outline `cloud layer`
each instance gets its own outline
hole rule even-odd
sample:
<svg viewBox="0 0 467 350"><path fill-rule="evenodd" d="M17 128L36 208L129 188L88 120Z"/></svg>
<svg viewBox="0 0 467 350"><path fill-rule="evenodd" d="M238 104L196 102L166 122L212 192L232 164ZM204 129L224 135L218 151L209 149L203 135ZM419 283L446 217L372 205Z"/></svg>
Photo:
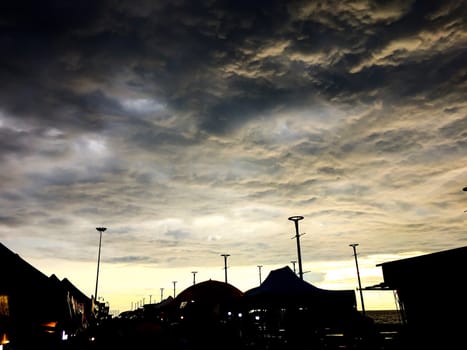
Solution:
<svg viewBox="0 0 467 350"><path fill-rule="evenodd" d="M465 245L466 174L467 154L466 74L467 51L466 2L395 1L385 5L377 1L196 1L140 1L84 1L68 3L49 1L2 4L0 14L0 78L3 84L0 93L0 240L26 257L45 257L68 261L94 262L96 251L96 226L107 226L104 263L151 266L159 269L221 266L220 253L229 252L239 266L286 265L295 255L291 215L303 215L303 257L311 270L315 261L340 261L351 258L350 242L359 242L362 256L430 252Z"/></svg>

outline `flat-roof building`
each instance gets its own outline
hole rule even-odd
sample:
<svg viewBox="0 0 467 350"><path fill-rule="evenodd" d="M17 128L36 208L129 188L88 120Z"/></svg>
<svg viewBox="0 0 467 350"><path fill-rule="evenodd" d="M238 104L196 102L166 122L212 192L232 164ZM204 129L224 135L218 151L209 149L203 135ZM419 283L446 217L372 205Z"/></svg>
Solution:
<svg viewBox="0 0 467 350"><path fill-rule="evenodd" d="M423 343L431 345L435 343L440 345L455 344L461 348L466 348L467 314L466 272L467 266L467 246L462 247L399 260L382 263L376 266L381 266L384 280L384 287L397 291L401 314L406 324L407 332L411 342Z"/></svg>

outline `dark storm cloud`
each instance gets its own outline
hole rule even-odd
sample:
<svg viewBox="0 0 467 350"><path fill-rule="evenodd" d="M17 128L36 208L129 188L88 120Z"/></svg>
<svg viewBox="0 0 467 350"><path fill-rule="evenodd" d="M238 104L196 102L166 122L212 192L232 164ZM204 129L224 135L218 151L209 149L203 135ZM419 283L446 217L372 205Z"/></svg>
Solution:
<svg viewBox="0 0 467 350"><path fill-rule="evenodd" d="M0 71L0 75L5 89L1 96L1 108L17 116L29 116L44 111L42 116L45 122L49 117L48 113L60 108L60 102L56 101L53 95L57 93L66 94L66 90L61 89L57 91L57 80L65 79L70 76L61 74L66 71L60 62L60 58L73 43L70 33L74 28L89 25L88 18L92 18L96 14L95 9L90 7L91 4L73 5L59 4L55 1L35 2L3 2L1 6L0 24L1 28L0 42L4 53L0 59L3 67Z"/></svg>
<svg viewBox="0 0 467 350"><path fill-rule="evenodd" d="M0 159L8 155L22 154L31 153L33 150L33 145L30 144L28 137L28 133L23 131L18 132L5 128L0 128Z"/></svg>
<svg viewBox="0 0 467 350"><path fill-rule="evenodd" d="M210 133L228 133L255 117L279 107L313 103L313 95L348 103L357 99L364 101L381 98L408 98L422 94L437 96L441 90L451 89L463 81L462 68L466 47L449 47L441 53L435 49L444 41L455 40L456 28L464 28L457 15L466 8L457 2L414 2L412 6L401 3L399 9L396 4L359 3L360 8L349 3L336 2L319 6L300 1L285 2L279 1L249 2L243 1L185 2L138 2L130 5L111 2L90 2L66 3L48 1L3 5L1 42L4 52L0 74L5 88L0 96L1 107L6 113L25 116L40 115L42 123L58 123L68 127L101 128L103 115L129 117L116 100L103 91L112 78L131 72L125 83L128 88L143 87L164 101L175 112L188 112L196 118L198 126ZM433 43L433 52L425 51L410 55L405 47L381 54L390 45L415 35L435 33L441 28L449 30L448 35ZM100 87L83 93L76 93L77 79L92 81ZM328 60L311 63L299 55L319 55ZM264 53L282 41L284 48L274 53ZM378 62L371 58L380 55L385 56ZM339 49L343 54L332 56Z"/></svg>
<svg viewBox="0 0 467 350"><path fill-rule="evenodd" d="M166 148L170 153L170 146L174 145L178 147L190 146L198 142L197 135L192 136L189 137L175 130L168 128L158 127L145 123L138 123L141 128L135 130L134 134L130 138L133 143L140 148L149 151L157 149Z"/></svg>

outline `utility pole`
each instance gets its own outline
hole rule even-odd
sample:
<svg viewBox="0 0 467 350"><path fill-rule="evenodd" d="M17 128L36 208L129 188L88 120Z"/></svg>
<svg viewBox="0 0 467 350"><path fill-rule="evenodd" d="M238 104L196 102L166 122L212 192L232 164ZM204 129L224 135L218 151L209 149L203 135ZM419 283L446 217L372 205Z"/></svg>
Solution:
<svg viewBox="0 0 467 350"><path fill-rule="evenodd" d="M298 221L299 221L305 218L302 216L292 216L287 219L294 222L296 234L295 236L297 247L297 252L299 271L299 275L301 280L303 280L303 275L302 262L301 255L300 242L299 238L300 236L299 232Z"/></svg>
<svg viewBox="0 0 467 350"><path fill-rule="evenodd" d="M349 244L349 246L353 248L355 262L356 264L356 268L357 272L358 282L360 294L361 303L362 309L362 313L364 317L365 315L365 310L363 294L361 285L359 269L357 257L356 248L359 244L357 243Z"/></svg>
<svg viewBox="0 0 467 350"><path fill-rule="evenodd" d="M220 255L224 257L224 266L225 274L224 272L225 276L225 283L228 283L227 274L227 258L231 255L229 254L222 254Z"/></svg>
<svg viewBox="0 0 467 350"><path fill-rule="evenodd" d="M198 271L192 271L193 277L193 285L197 284L196 283L195 276L197 272Z"/></svg>

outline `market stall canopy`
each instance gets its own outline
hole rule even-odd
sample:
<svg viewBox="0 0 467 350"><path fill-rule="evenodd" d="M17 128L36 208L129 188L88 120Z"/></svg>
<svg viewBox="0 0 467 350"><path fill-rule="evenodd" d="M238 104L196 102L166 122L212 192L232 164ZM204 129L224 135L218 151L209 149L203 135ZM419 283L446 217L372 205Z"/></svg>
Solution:
<svg viewBox="0 0 467 350"><path fill-rule="evenodd" d="M248 302L259 304L268 304L275 303L288 304L301 303L321 309L325 308L328 310L332 309L337 310L356 310L356 303L355 292L352 290L330 290L318 288L310 283L301 279L287 266L274 270L272 270L261 285L245 292L244 297Z"/></svg>
<svg viewBox="0 0 467 350"><path fill-rule="evenodd" d="M208 280L203 282L198 283L191 286L182 291L175 299L176 303L196 301L201 301L218 302L241 297L244 293L242 291L232 285L227 283L214 280Z"/></svg>

